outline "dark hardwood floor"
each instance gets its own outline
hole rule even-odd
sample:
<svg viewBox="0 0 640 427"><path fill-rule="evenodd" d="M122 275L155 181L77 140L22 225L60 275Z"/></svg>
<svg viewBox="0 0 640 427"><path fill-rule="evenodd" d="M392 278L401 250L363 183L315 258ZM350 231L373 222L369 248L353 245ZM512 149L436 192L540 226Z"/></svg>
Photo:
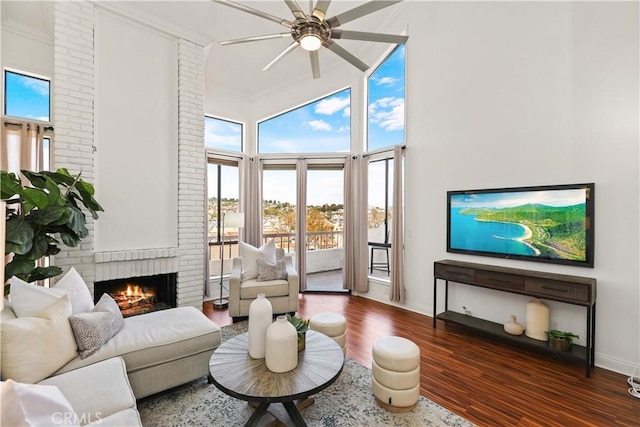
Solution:
<svg viewBox="0 0 640 427"><path fill-rule="evenodd" d="M584 365L553 360L546 356L512 348L503 343L490 341L483 337L475 337L473 333L438 321L436 329L431 326L433 318L364 298L346 295L301 294L299 315L306 318L320 312L331 311L341 313L347 318L347 356L370 368L372 343L379 337L390 335L402 336L415 342L421 348L421 394L431 400L481 426L640 426L640 400L630 396L625 376L595 367L589 379L584 377ZM214 310L211 301L204 304L204 314L221 326L232 323L226 310Z"/></svg>

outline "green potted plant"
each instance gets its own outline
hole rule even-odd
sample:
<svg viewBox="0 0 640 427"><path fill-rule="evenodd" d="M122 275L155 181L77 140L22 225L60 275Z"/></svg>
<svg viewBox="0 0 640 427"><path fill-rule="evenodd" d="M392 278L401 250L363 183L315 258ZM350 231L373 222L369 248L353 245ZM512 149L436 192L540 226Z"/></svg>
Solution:
<svg viewBox="0 0 640 427"><path fill-rule="evenodd" d="M286 314L287 320L296 328L298 341L298 350L299 352L304 350L306 345L306 333L309 327L309 320L305 319L301 319L294 315Z"/></svg>
<svg viewBox="0 0 640 427"><path fill-rule="evenodd" d="M93 196L95 192L94 187L80 178L80 174L74 176L63 168L55 171L32 172L22 169L23 181L15 174L0 170L0 198L7 203L6 218L5 255L13 255L5 267L5 295L9 293L8 279L14 275L28 282L32 282L56 276L62 273L62 269L56 266L40 267L35 264L42 257L54 255L60 252L59 244L74 247L88 235L85 215L80 208L85 207L95 219L99 218L97 212L104 210ZM22 184L26 179L31 185Z"/></svg>
<svg viewBox="0 0 640 427"><path fill-rule="evenodd" d="M572 343L574 338L579 338L579 336L570 332L561 331L557 330L551 330L546 332L548 337L548 342L550 347L562 351L570 351Z"/></svg>

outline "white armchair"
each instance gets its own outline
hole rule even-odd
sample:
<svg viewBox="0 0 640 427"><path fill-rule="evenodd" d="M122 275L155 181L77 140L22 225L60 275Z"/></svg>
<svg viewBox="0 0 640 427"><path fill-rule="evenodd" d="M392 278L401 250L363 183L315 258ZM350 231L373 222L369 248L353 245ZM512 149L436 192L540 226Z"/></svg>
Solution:
<svg viewBox="0 0 640 427"><path fill-rule="evenodd" d="M254 279L242 281L242 258L238 257L234 258L229 283L229 314L235 322L249 315L249 307L252 301L256 299L258 294L263 293L270 302L273 309L273 314L295 313L298 309L299 281L298 273L295 269L290 255L285 255L283 249L276 248L276 260L283 260L287 271L287 280L258 281Z"/></svg>

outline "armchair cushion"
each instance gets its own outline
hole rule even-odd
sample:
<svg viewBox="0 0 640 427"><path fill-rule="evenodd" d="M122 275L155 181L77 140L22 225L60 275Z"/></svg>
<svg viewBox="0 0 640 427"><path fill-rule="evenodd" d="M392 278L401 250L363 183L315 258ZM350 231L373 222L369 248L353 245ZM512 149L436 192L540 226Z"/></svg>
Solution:
<svg viewBox="0 0 640 427"><path fill-rule="evenodd" d="M262 282L274 280L278 280L287 279L287 271L283 260L277 261L273 264L268 263L258 258L257 263L258 272L257 281Z"/></svg>
<svg viewBox="0 0 640 427"><path fill-rule="evenodd" d="M265 282L261 282L256 279L253 279L242 282L240 289L240 299L256 299L258 294L265 294L266 298L281 296L288 296L290 292L289 282L286 280L273 280Z"/></svg>
<svg viewBox="0 0 640 427"><path fill-rule="evenodd" d="M257 260L259 259L271 264L276 263L276 251L275 240L270 240L259 248L257 248L249 244L243 242L239 242L239 256L242 260L242 280L256 279L258 276L258 271Z"/></svg>

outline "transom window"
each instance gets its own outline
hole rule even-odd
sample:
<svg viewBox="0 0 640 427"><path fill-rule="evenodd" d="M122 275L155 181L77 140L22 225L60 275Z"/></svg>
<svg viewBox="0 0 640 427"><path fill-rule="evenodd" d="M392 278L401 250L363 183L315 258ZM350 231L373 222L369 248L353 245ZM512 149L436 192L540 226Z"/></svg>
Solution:
<svg viewBox="0 0 640 427"><path fill-rule="evenodd" d="M234 122L209 116L205 116L205 145L207 148L227 150L237 152L242 152L243 148L243 124Z"/></svg>
<svg viewBox="0 0 640 427"><path fill-rule="evenodd" d="M285 153L306 153L349 152L351 147L350 116L350 108L351 104L350 89L346 89L258 123L258 152L266 154Z"/></svg>
<svg viewBox="0 0 640 427"><path fill-rule="evenodd" d="M367 150L373 150L405 143L405 115L404 111L405 97L405 45L399 45L369 77L367 83L368 90L367 127Z"/></svg>
<svg viewBox="0 0 640 427"><path fill-rule="evenodd" d="M50 122L50 81L47 79L4 69L4 76L5 93L4 106L4 115L29 119L45 122Z"/></svg>

